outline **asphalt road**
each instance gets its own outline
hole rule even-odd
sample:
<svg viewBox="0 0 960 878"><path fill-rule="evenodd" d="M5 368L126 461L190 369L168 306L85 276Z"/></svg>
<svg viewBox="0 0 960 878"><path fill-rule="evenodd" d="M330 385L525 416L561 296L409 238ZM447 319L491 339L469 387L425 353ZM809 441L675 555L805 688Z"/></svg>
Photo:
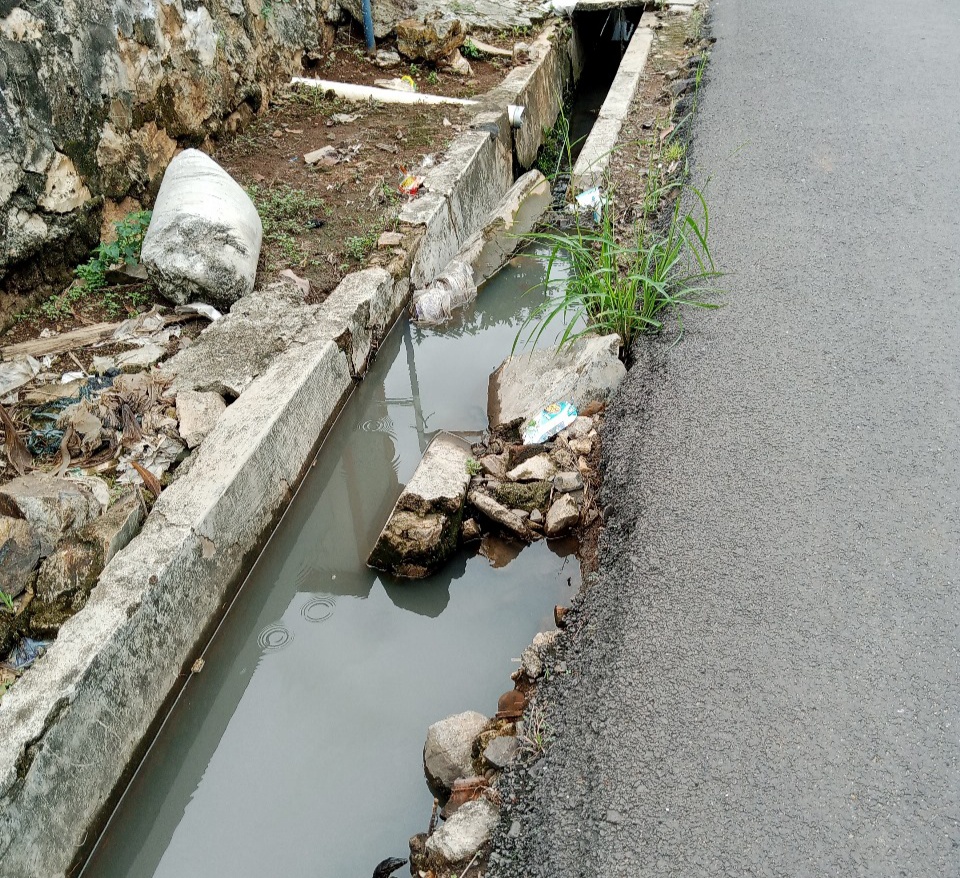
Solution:
<svg viewBox="0 0 960 878"><path fill-rule="evenodd" d="M726 274L723 311L688 315L686 337L673 348L657 344L632 372L608 415L605 500L616 507L602 542L600 575L583 602L559 672L545 687L548 726L555 739L535 770L513 775L519 802L507 810L491 873L512 878L592 876L960 876L960 358L960 7L955 0L805 0L715 0L713 14L714 50L694 132L693 154L700 181L710 175L713 251Z"/></svg>

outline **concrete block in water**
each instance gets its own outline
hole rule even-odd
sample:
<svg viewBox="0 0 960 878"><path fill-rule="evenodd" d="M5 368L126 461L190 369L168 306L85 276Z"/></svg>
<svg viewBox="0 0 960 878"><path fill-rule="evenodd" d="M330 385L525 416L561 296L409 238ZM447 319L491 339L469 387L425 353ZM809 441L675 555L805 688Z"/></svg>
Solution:
<svg viewBox="0 0 960 878"><path fill-rule="evenodd" d="M440 434L431 443L405 489L401 494L368 559L369 566L408 578L423 578L441 566L456 548L470 476L467 470L467 462L471 455L471 445L464 440L449 434Z"/></svg>

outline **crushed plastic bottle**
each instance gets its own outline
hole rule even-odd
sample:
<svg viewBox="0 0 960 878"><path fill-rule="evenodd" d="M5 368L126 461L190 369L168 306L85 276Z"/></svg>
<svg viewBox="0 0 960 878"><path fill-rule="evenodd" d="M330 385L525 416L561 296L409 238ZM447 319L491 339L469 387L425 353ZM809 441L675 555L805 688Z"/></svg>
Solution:
<svg viewBox="0 0 960 878"><path fill-rule="evenodd" d="M477 294L477 287L474 281L472 267L461 261L454 260L448 264L445 270L434 282L424 289L415 291L410 307L410 317L418 323L427 324L442 323L451 318L454 310L474 300Z"/></svg>

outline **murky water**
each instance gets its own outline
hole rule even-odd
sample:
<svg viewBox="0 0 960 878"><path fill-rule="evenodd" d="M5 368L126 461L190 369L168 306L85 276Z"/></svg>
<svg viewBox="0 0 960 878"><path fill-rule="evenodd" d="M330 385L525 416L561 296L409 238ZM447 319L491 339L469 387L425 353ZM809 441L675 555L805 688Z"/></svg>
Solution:
<svg viewBox="0 0 960 878"><path fill-rule="evenodd" d="M427 725L445 716L471 708L491 715L521 651L537 631L552 627L552 606L571 598L579 586L579 564L543 542L527 547L507 567L495 568L482 556L461 552L442 574L417 584L386 581L363 563L394 502L435 430L478 432L486 427L487 376L510 351L517 327L541 294L522 294L542 279L543 266L536 258L519 257L485 287L474 307L453 325L436 331L397 325L329 437L316 464L207 651L204 671L191 679L83 873L86 878L209 878L213 877L367 878L381 858L406 855L408 836L426 829L432 801L423 780L421 754Z"/></svg>

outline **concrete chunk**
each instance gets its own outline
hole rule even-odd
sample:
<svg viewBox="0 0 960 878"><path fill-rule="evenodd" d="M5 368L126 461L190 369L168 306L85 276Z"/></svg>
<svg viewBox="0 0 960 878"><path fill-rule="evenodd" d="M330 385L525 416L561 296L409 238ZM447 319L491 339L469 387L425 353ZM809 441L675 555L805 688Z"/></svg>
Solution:
<svg viewBox="0 0 960 878"><path fill-rule="evenodd" d="M496 807L485 798L479 798L461 806L426 842L426 849L432 863L440 869L466 863L490 840L499 818L499 813Z"/></svg>
<svg viewBox="0 0 960 878"><path fill-rule="evenodd" d="M190 449L195 448L215 426L220 416L227 407L223 399L218 393L186 390L177 394L176 407L179 420L178 432Z"/></svg>
<svg viewBox="0 0 960 878"><path fill-rule="evenodd" d="M368 559L371 567L409 578L424 578L443 564L456 547L470 475L467 471L467 462L471 455L471 445L464 440L449 434L440 434L431 443L416 470L400 496Z"/></svg>
<svg viewBox="0 0 960 878"><path fill-rule="evenodd" d="M15 598L25 590L40 559L40 540L30 523L23 519L0 515L0 590Z"/></svg>

